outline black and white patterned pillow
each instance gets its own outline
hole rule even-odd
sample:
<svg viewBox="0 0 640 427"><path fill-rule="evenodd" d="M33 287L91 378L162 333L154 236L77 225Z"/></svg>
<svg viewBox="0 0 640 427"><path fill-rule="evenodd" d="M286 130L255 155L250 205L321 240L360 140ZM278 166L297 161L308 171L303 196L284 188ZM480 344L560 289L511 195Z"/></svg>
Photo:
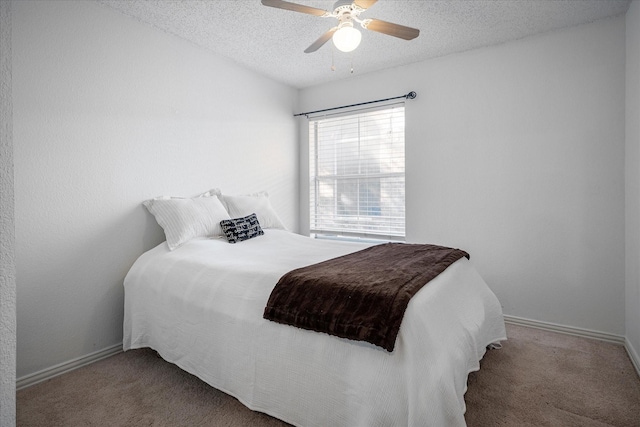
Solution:
<svg viewBox="0 0 640 427"><path fill-rule="evenodd" d="M225 220L220 221L221 228L226 236L229 243L235 243L263 235L264 233L258 221L256 214L254 213L245 217Z"/></svg>

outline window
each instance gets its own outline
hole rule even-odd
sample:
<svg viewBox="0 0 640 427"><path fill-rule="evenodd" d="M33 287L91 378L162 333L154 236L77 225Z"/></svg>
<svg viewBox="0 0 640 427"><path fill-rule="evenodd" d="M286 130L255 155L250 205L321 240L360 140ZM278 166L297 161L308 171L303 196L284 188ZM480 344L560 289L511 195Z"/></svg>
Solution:
<svg viewBox="0 0 640 427"><path fill-rule="evenodd" d="M310 233L320 236L335 236L403 240L405 235L405 167L404 144L404 103L375 109L362 110L341 115L309 119L310 165Z"/></svg>

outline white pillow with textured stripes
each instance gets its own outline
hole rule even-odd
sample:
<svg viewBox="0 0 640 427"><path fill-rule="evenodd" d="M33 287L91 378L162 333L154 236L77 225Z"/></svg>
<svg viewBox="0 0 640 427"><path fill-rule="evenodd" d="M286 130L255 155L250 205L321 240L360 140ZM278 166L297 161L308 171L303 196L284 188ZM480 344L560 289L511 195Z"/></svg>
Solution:
<svg viewBox="0 0 640 427"><path fill-rule="evenodd" d="M272 206L269 199L268 193L264 191L247 195L236 196L222 195L221 197L225 204L229 215L233 218L244 217L249 215L255 213L260 224L263 229L273 228L278 229L285 229L285 227Z"/></svg>
<svg viewBox="0 0 640 427"><path fill-rule="evenodd" d="M144 201L143 204L154 217L159 225L163 228L169 249L173 250L189 240L198 237L215 237L224 236L219 222L231 218L218 197L208 192L199 197L191 198L160 197Z"/></svg>

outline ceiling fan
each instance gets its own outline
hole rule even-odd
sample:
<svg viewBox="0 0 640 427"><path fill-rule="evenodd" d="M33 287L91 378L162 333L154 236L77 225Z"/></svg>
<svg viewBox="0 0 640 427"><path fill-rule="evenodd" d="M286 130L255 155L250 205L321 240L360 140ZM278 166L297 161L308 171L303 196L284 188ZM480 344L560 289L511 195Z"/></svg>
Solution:
<svg viewBox="0 0 640 427"><path fill-rule="evenodd" d="M407 40L415 39L419 34L419 30L413 28L376 19L360 19L359 15L377 2L377 0L339 0L334 4L332 12L321 9L280 0L262 0L262 5L323 17L332 17L338 19L338 25L329 30L308 47L304 52L308 53L315 52L331 38L337 48L344 52L349 52L357 48L361 39L361 33L354 26L354 21L360 24L362 28Z"/></svg>

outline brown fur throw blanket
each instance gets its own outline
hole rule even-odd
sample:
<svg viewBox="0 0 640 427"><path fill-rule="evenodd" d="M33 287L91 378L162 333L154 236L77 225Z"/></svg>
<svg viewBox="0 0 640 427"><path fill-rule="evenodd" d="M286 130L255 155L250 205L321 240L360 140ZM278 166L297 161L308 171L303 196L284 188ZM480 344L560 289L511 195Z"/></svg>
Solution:
<svg viewBox="0 0 640 427"><path fill-rule="evenodd" d="M388 243L370 247L360 251L288 272L277 283L270 296L264 312L265 319L354 340L368 341L389 351L393 351L397 335L407 306L412 296L450 265L462 257L470 258L463 250L431 245L395 243Z"/></svg>

